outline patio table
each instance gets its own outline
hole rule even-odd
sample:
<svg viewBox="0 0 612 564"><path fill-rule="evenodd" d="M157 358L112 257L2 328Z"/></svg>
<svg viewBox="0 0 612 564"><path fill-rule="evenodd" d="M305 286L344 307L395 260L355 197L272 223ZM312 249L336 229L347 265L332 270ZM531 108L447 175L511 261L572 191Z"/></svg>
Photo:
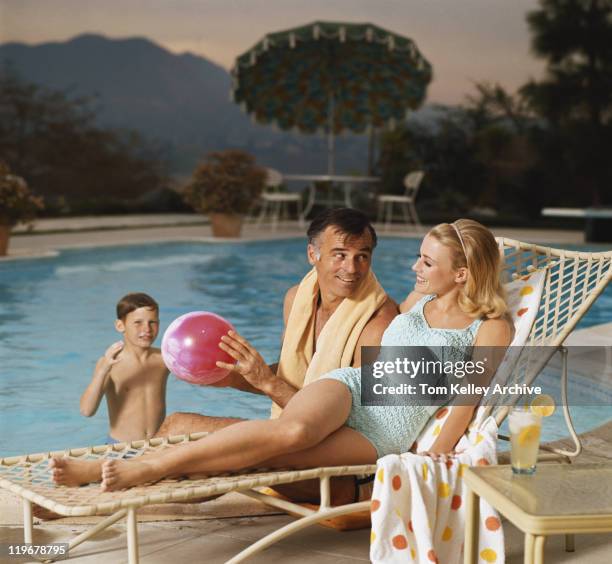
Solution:
<svg viewBox="0 0 612 564"><path fill-rule="evenodd" d="M341 186L343 190L343 196L342 200L335 200L331 198L331 190L328 191L327 197L322 203L327 207L331 207L339 203L349 208L353 207L351 196L352 191L355 186L361 184L376 184L380 182L380 177L323 174L321 175L305 174L287 174L282 177L288 181L304 181L309 182L309 194L307 203L304 212L304 217L308 214L314 205L322 202L317 202L317 189L323 183L336 184Z"/></svg>
<svg viewBox="0 0 612 564"><path fill-rule="evenodd" d="M612 208L564 208L548 207L541 210L542 216L549 217L578 218L585 218L585 238L587 242L612 242Z"/></svg>
<svg viewBox="0 0 612 564"><path fill-rule="evenodd" d="M469 564L480 562L478 554L479 514L479 497L483 498L525 534L524 557L525 564L544 564L544 544L548 535L566 534L566 550L573 550L573 539L570 535L577 533L595 533L612 532L612 464L546 464L540 463L534 475L513 475L510 465L470 468L465 470L464 479L468 487L464 563Z"/></svg>

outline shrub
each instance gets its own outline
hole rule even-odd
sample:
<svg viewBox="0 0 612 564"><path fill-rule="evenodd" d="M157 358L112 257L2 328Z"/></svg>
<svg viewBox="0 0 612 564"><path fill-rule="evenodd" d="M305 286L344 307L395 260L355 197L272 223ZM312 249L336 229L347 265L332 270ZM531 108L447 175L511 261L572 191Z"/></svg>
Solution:
<svg viewBox="0 0 612 564"><path fill-rule="evenodd" d="M254 200L259 197L265 185L266 173L265 169L256 165L254 157L245 152L236 149L210 153L194 172L191 181L185 191L185 200L197 211L204 213L244 214L248 212Z"/></svg>
<svg viewBox="0 0 612 564"><path fill-rule="evenodd" d="M20 223L28 223L34 219L38 211L44 209L43 198L34 195L29 189L24 179L11 173L10 169L4 162L0 161L0 223L7 223L11 226Z"/></svg>

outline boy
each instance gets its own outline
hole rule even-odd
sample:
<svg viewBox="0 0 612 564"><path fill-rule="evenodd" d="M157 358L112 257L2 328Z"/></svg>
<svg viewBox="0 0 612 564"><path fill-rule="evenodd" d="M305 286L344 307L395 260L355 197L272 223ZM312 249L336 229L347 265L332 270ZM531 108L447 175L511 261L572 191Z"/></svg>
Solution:
<svg viewBox="0 0 612 564"><path fill-rule="evenodd" d="M91 382L80 399L80 413L88 418L96 413L102 397L106 396L110 426L109 435L106 442L110 444L117 442L128 441L153 437L165 417L165 396L167 379L169 372L163 362L160 349L151 347L159 332L159 307L153 298L143 293L130 293L122 298L117 304L117 318L114 325L117 331L123 334L123 340L112 344L98 361L94 370Z"/></svg>

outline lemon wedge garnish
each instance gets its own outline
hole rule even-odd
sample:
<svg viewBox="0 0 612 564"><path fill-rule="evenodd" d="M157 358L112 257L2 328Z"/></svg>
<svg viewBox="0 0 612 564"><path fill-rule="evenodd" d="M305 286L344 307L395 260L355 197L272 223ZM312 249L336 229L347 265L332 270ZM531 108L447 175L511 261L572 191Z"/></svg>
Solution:
<svg viewBox="0 0 612 564"><path fill-rule="evenodd" d="M541 427L538 425L530 425L521 429L518 435L517 441L519 445L524 446L530 443L538 441L540 437L540 431Z"/></svg>
<svg viewBox="0 0 612 564"><path fill-rule="evenodd" d="M536 397L531 403L531 411L535 414L543 417L547 417L553 414L555 410L555 403L553 398L549 395L545 394L541 394Z"/></svg>

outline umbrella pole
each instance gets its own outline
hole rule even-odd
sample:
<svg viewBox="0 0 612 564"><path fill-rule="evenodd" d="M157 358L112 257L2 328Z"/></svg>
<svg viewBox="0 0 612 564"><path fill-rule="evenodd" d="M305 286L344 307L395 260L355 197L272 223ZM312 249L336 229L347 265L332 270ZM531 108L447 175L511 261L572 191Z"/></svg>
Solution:
<svg viewBox="0 0 612 564"><path fill-rule="evenodd" d="M328 110L328 129L327 133L328 157L328 175L335 175L335 141L333 124L334 126L334 97L333 92L329 95Z"/></svg>
<svg viewBox="0 0 612 564"><path fill-rule="evenodd" d="M368 135L368 175L372 176L374 168L374 156L375 150L376 132L374 126L370 124Z"/></svg>

